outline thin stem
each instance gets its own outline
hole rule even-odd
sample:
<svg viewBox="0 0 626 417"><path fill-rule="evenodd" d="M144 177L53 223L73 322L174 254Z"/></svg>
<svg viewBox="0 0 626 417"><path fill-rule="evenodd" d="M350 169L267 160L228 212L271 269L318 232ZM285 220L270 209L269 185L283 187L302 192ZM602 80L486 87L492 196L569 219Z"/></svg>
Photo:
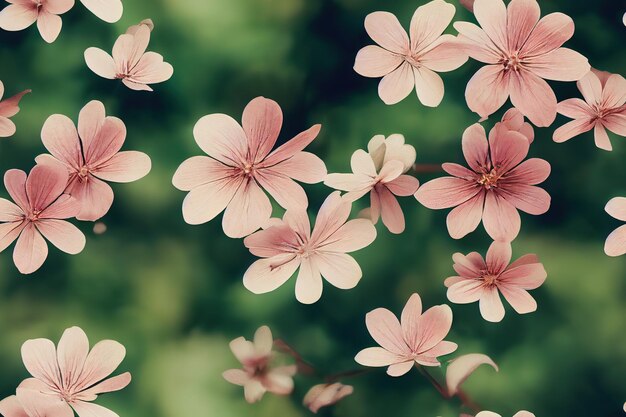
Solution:
<svg viewBox="0 0 626 417"><path fill-rule="evenodd" d="M345 378L356 377L367 374L373 371L375 368L369 368L363 369L344 371L339 373L328 375L325 379L328 383L335 382L341 379Z"/></svg>
<svg viewBox="0 0 626 417"><path fill-rule="evenodd" d="M290 356L294 358L296 362L298 368L298 372L307 375L313 375L317 373L315 367L303 359L301 355L293 348L289 345L282 339L275 339L274 344L277 350Z"/></svg>
<svg viewBox="0 0 626 417"><path fill-rule="evenodd" d="M436 173L443 172L443 170L440 164L414 164L412 167L413 172L418 173Z"/></svg>
<svg viewBox="0 0 626 417"><path fill-rule="evenodd" d="M475 413L480 413L478 412L482 411L482 407L473 401L463 390L459 389L457 393L457 394L459 398L463 404L464 405Z"/></svg>
<svg viewBox="0 0 626 417"><path fill-rule="evenodd" d="M417 364L416 363L416 367L422 375L426 377L428 381L432 384L444 399L450 399L450 397L447 391L429 372L423 367Z"/></svg>

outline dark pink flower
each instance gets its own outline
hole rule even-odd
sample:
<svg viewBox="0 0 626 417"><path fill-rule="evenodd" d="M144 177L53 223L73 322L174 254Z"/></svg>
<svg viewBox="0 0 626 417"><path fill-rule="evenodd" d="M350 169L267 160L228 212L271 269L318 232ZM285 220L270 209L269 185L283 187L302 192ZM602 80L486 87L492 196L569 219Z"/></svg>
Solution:
<svg viewBox="0 0 626 417"><path fill-rule="evenodd" d="M36 158L39 164L53 163L61 164L67 169L69 176L66 192L76 198L82 208L76 216L78 220L94 221L104 216L112 205L114 196L111 188L105 181L125 183L136 181L148 174L151 168L151 160L145 153L134 151L120 151L126 137L126 127L120 119L106 115L104 105L100 102L94 100L85 105L79 114L78 129L68 117L58 114L50 116L45 122L41 133L43 144L52 155L44 154Z"/></svg>
<svg viewBox="0 0 626 417"><path fill-rule="evenodd" d="M263 97L256 97L244 109L241 125L225 114L211 114L200 119L194 129L194 136L199 146L208 156L195 156L183 162L174 174L173 183L176 188L189 192L183 203L183 217L187 223L196 225L208 222L224 210L223 229L227 236L238 238L247 236L266 224L271 217L272 207L268 193L285 209L307 208L308 201L305 191L295 180L306 183L318 183L326 177L326 168L322 160L313 154L302 150L318 136L321 126L315 125L272 151L282 126L283 116L280 106L274 101Z"/></svg>
<svg viewBox="0 0 626 417"><path fill-rule="evenodd" d="M18 104L24 95L31 92L31 90L25 90L7 99L0 101L0 138L11 137L16 131L16 125L9 119L18 113L20 109ZM4 92L4 85L0 80L0 99L2 99Z"/></svg>
<svg viewBox="0 0 626 417"><path fill-rule="evenodd" d="M453 176L438 178L428 182L420 187L414 197L425 206L432 209L441 209L455 207L447 216L447 225L451 237L459 239L476 229L481 220L486 231L495 240L511 242L518 235L521 225L518 209L527 213L537 215L545 213L550 207L550 196L546 191L536 186L546 180L550 172L550 165L546 160L535 158L525 160L530 146L528 138L517 132L494 128L490 133L488 142L483 127L479 124L474 124L464 131L462 142L463 152L470 169L454 163L446 163L442 165L443 169Z"/></svg>
<svg viewBox="0 0 626 417"><path fill-rule="evenodd" d="M363 76L376 78L383 77L379 85L379 95L386 104L395 104L407 97L414 88L421 103L430 107L439 106L444 94L444 84L437 72L447 72L458 68L467 61L467 55L454 46L455 36L443 33L450 23L455 13L455 7L442 0L435 0L417 8L410 23L410 38L392 13L378 11L368 15L365 20L365 27L370 37L379 45L370 45L363 48L357 54L354 66L355 71Z"/></svg>
<svg viewBox="0 0 626 417"><path fill-rule="evenodd" d="M295 289L297 300L308 305L321 299L323 287L323 278L335 287L342 289L353 289L362 278L362 271L355 259L347 254L365 247L372 243L376 236L376 230L371 221L364 219L347 220L351 210L351 203L342 198L339 192L333 192L325 201L319 211L315 226L312 232L307 212L304 208L288 209L282 220L276 219L264 230L259 231L245 238L244 244L252 254L263 258L253 263L244 274L243 282L246 288L256 294L266 293L275 290L286 282L299 269Z"/></svg>
<svg viewBox="0 0 626 417"><path fill-rule="evenodd" d="M574 34L574 23L571 18L561 13L552 13L540 19L540 7L536 0L512 0L507 7L502 0L475 0L473 10L480 27L470 22L455 22L454 26L459 32L458 40L460 48L471 57L486 64L472 78L467 85L466 96L468 107L482 117L487 117L499 109L510 95L512 103L537 126L550 126L555 119L557 102L554 92L544 79L560 81L578 81L590 70L587 58L570 49L560 47Z"/></svg>
<svg viewBox="0 0 626 417"><path fill-rule="evenodd" d="M559 103L557 107L557 112L575 120L573 120L558 128L554 133L553 138L554 142L563 142L587 131L594 130L595 143L597 147L609 151L613 150L606 129L620 136L626 136L626 86L626 79L618 74L612 74L595 70L591 70L582 80L578 81L577 85L585 100L577 98L568 99Z"/></svg>
<svg viewBox="0 0 626 417"><path fill-rule="evenodd" d="M379 367L388 366L387 373L391 376L400 376L410 371L414 365L431 366L439 366L438 357L452 353L457 349L457 344L443 340L449 332L452 324L452 312L449 306L441 305L433 307L422 313L422 303L418 294L414 293L409 299L402 312L400 322L390 310L379 308L370 312L366 316L366 325L372 337L382 347L373 347L362 350L355 357L356 362L364 366Z"/></svg>
<svg viewBox="0 0 626 417"><path fill-rule="evenodd" d="M471 303L479 301L481 315L486 321L497 322L502 320L505 314L504 307L500 298L500 294L508 301L517 313L524 314L536 311L537 303L527 291L535 289L542 285L548 275L536 255L526 255L511 263L511 247L510 243L492 242L485 259L475 251L465 255L458 253L453 254L454 268L458 275L446 279L445 284L448 288L447 296L451 302L461 304Z"/></svg>
<svg viewBox="0 0 626 417"><path fill-rule="evenodd" d="M352 174L329 174L324 183L329 187L347 192L343 197L353 202L369 192L371 203L367 216L376 224L381 216L384 224L392 233L400 234L405 230L405 221L403 212L395 196L409 196L414 194L419 186L419 182L416 178L409 175L403 175L414 165L416 152L414 147L404 143L404 136L396 134L386 138L382 135L373 136L368 145L368 152L357 150L352 156L351 160Z"/></svg>
<svg viewBox="0 0 626 417"><path fill-rule="evenodd" d="M36 165L27 175L24 171L13 169L6 172L4 178L5 186L14 203L5 199L0 199L0 252L17 239L13 255L14 262L19 271L24 274L30 274L41 267L48 255L48 247L44 237L61 250L70 254L76 254L82 251L85 245L85 236L77 227L64 220L76 216L80 210L80 204L72 197L64 192L69 178L67 170L59 164Z"/></svg>

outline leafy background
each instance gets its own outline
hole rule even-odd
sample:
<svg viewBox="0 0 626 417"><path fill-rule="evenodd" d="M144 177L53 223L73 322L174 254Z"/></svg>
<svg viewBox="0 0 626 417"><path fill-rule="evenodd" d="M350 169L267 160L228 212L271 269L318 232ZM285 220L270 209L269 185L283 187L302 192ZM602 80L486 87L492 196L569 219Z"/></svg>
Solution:
<svg viewBox="0 0 626 417"><path fill-rule="evenodd" d="M221 111L239 118L246 103L258 94L278 100L286 114L282 141L319 121L325 127L310 149L325 160L330 171L347 172L351 153L377 134L401 133L418 149L418 163L462 162L460 139L463 130L478 119L465 106L464 86L479 64L470 62L455 72L443 75L447 91L442 105L434 110L420 105L414 95L396 106L385 106L376 95L377 81L360 77L351 69L356 51L370 42L362 26L365 14L380 9L395 12L406 27L415 8L426 1L327 0L127 0L123 19L115 25L104 24L79 4L63 17L64 31L53 45L44 44L34 27L19 33L0 32L0 75L9 95L32 87L15 119L19 133L0 143L0 168L30 169L35 156L44 151L39 132L47 116L59 112L76 120L80 108L91 99L103 100L109 114L123 118L129 130L125 148L146 151L154 160L151 175L133 184L114 186L117 201L104 219L109 231L95 236L89 223L80 224L89 239L85 251L74 257L52 250L44 267L32 276L20 276L11 262L11 247L0 255L0 395L9 395L27 374L20 361L19 346L27 338L48 337L57 340L66 326L80 325L94 341L110 337L125 344L128 354L119 371L132 370L134 381L127 390L97 400L126 417L223 416L304 416L310 413L299 404L303 395L318 379L298 376L294 394L289 398L266 396L260 404L247 406L239 389L223 381L221 371L238 365L228 349L228 341L242 334L249 338L258 326L267 324L326 374L357 368L352 358L360 349L373 344L364 325L364 313L381 305L399 313L410 293L418 291L428 306L446 302L443 279L452 274L452 252L486 251L490 241L482 228L459 242L448 237L444 213L427 210L410 197L401 201L407 217L407 231L395 237L379 226L379 236L373 245L356 254L365 274L358 288L348 292L325 286L323 299L312 307L299 304L293 296L293 280L269 295L255 296L242 287L241 276L253 259L240 242L223 236L219 218L203 226L186 226L179 211L184 194L170 184L179 162L200 152L191 135L193 124L203 115ZM514 256L538 253L549 274L546 284L533 293L540 305L537 313L520 317L509 310L502 324L490 324L481 319L477 305L453 306L455 317L450 339L459 343L458 353L485 352L501 366L500 373L481 368L466 384L467 392L485 408L510 416L519 409L532 410L538 417L619 416L626 397L626 304L626 258L609 258L603 254L603 239L619 224L602 210L609 198L626 194L626 141L615 137L613 153L596 150L590 133L562 145L551 142L552 129L566 121L559 117L553 128L539 129L530 154L550 160L554 171L545 186L554 199L550 212L540 217L523 215L523 230L514 244ZM109 51L116 37L132 24L150 16L156 23L150 49L160 52L176 67L174 77L151 93L132 92L113 81L99 79L84 65L83 50L94 45ZM340 416L457 416L459 403L445 403L416 371L394 380L381 369L345 382L355 384L355 394L324 414ZM621 1L541 0L542 12L563 11L574 18L578 30L568 45L588 56L595 67L624 74L626 67ZM322 184L307 187L314 213L329 190ZM579 95L574 84L552 83L560 99ZM468 20L472 16L457 4L457 19ZM485 123L490 127L502 111ZM419 176L422 182L438 174Z"/></svg>

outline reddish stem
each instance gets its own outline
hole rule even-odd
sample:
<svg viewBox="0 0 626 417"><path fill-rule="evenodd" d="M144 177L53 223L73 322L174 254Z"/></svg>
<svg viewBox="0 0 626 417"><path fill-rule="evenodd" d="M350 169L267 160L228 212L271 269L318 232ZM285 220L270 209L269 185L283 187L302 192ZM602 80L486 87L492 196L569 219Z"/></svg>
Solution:
<svg viewBox="0 0 626 417"><path fill-rule="evenodd" d="M313 365L305 361L299 353L284 341L281 339L276 339L274 342L274 346L281 352L293 357L296 362L298 368L298 372L307 375L313 375L317 373Z"/></svg>
<svg viewBox="0 0 626 417"><path fill-rule="evenodd" d="M414 164L412 168L412 170L416 173L436 173L443 172L443 170L440 164Z"/></svg>

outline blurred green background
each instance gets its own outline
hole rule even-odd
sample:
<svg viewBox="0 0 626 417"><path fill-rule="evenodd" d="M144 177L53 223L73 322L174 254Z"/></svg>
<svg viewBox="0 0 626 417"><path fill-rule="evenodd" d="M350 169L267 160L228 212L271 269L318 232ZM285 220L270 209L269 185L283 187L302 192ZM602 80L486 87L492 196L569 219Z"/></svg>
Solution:
<svg viewBox="0 0 626 417"><path fill-rule="evenodd" d="M220 111L238 118L247 102L259 94L279 101L286 117L281 141L316 123L323 123L322 133L309 149L323 158L331 172L348 172L350 155L376 134L402 133L418 151L418 163L462 162L460 139L463 130L479 118L465 107L464 86L480 64L472 61L453 73L443 74L447 94L438 109L424 108L413 94L396 106L385 106L377 95L377 80L362 78L351 69L357 50L371 42L362 26L365 15L376 10L391 10L407 28L414 9L425 1L326 0L127 0L123 19L113 26L100 21L79 3L63 17L63 31L54 45L45 44L34 27L18 33L0 32L0 76L8 96L30 87L34 91L22 100L22 110L15 118L18 134L0 142L0 169L31 169L34 157L44 151L39 134L46 117L57 112L76 120L80 109L93 98L104 101L108 114L123 118L129 130L125 148L148 152L154 164L150 175L136 183L116 185L114 207L104 219L109 231L95 236L90 223L79 224L89 238L84 252L72 257L52 248L46 264L33 276L20 276L11 260L12 247L0 254L0 396L9 395L27 374L20 360L20 344L28 338L47 337L57 341L66 326L83 326L93 343L106 337L122 342L129 352L118 372L132 371L134 381L126 390L97 399L123 417L304 416L311 414L300 405L304 393L320 379L298 376L292 397L267 396L257 405L246 405L241 389L223 381L221 371L239 365L228 349L228 341L240 335L248 337L263 323L298 350L324 374L359 368L352 358L360 349L374 345L364 325L364 314L381 305L398 313L412 292L419 292L426 307L447 302L443 280L452 274L452 253L476 250L484 254L490 242L482 227L460 242L448 237L444 211L427 210L410 197L401 200L407 219L406 233L394 237L378 224L379 236L373 245L355 254L365 274L358 288L344 292L326 284L321 301L311 306L300 305L293 296L294 279L273 293L257 297L242 287L242 274L254 259L240 242L223 236L220 217L206 225L192 227L183 222L180 207L185 194L171 186L171 177L182 160L201 153L192 136L192 126L203 115ZM452 305L455 316L449 340L459 342L458 354L481 352L491 355L502 370L480 369L465 385L471 397L485 408L509 417L522 408L542 417L620 417L626 396L626 257L609 259L603 252L604 238L620 224L602 210L611 196L626 195L626 140L613 136L614 152L595 149L591 133L559 145L551 141L552 131L566 120L560 116L552 128L537 129L531 155L547 159L554 169L545 186L554 199L549 213L540 217L522 214L523 230L513 246L515 257L537 252L549 273L545 285L532 293L540 303L538 312L520 317L509 309L502 324L484 322L476 305ZM400 379L386 376L382 368L362 377L343 380L355 386L355 393L322 415L345 417L406 416L458 416L460 403L444 401L415 370ZM84 65L83 50L93 45L109 51L118 35L144 18L152 18L156 25L149 50L160 52L176 68L173 78L150 93L130 91L117 82L99 78ZM581 1L541 0L542 14L559 10L575 18L577 32L567 45L585 54L596 68L624 74L626 69L624 2L612 0ZM330 190L320 184L306 187L314 213ZM574 83L551 83L560 99L579 95ZM458 20L471 20L472 16L455 1ZM490 128L507 107L484 124ZM422 183L434 175L420 175Z"/></svg>

